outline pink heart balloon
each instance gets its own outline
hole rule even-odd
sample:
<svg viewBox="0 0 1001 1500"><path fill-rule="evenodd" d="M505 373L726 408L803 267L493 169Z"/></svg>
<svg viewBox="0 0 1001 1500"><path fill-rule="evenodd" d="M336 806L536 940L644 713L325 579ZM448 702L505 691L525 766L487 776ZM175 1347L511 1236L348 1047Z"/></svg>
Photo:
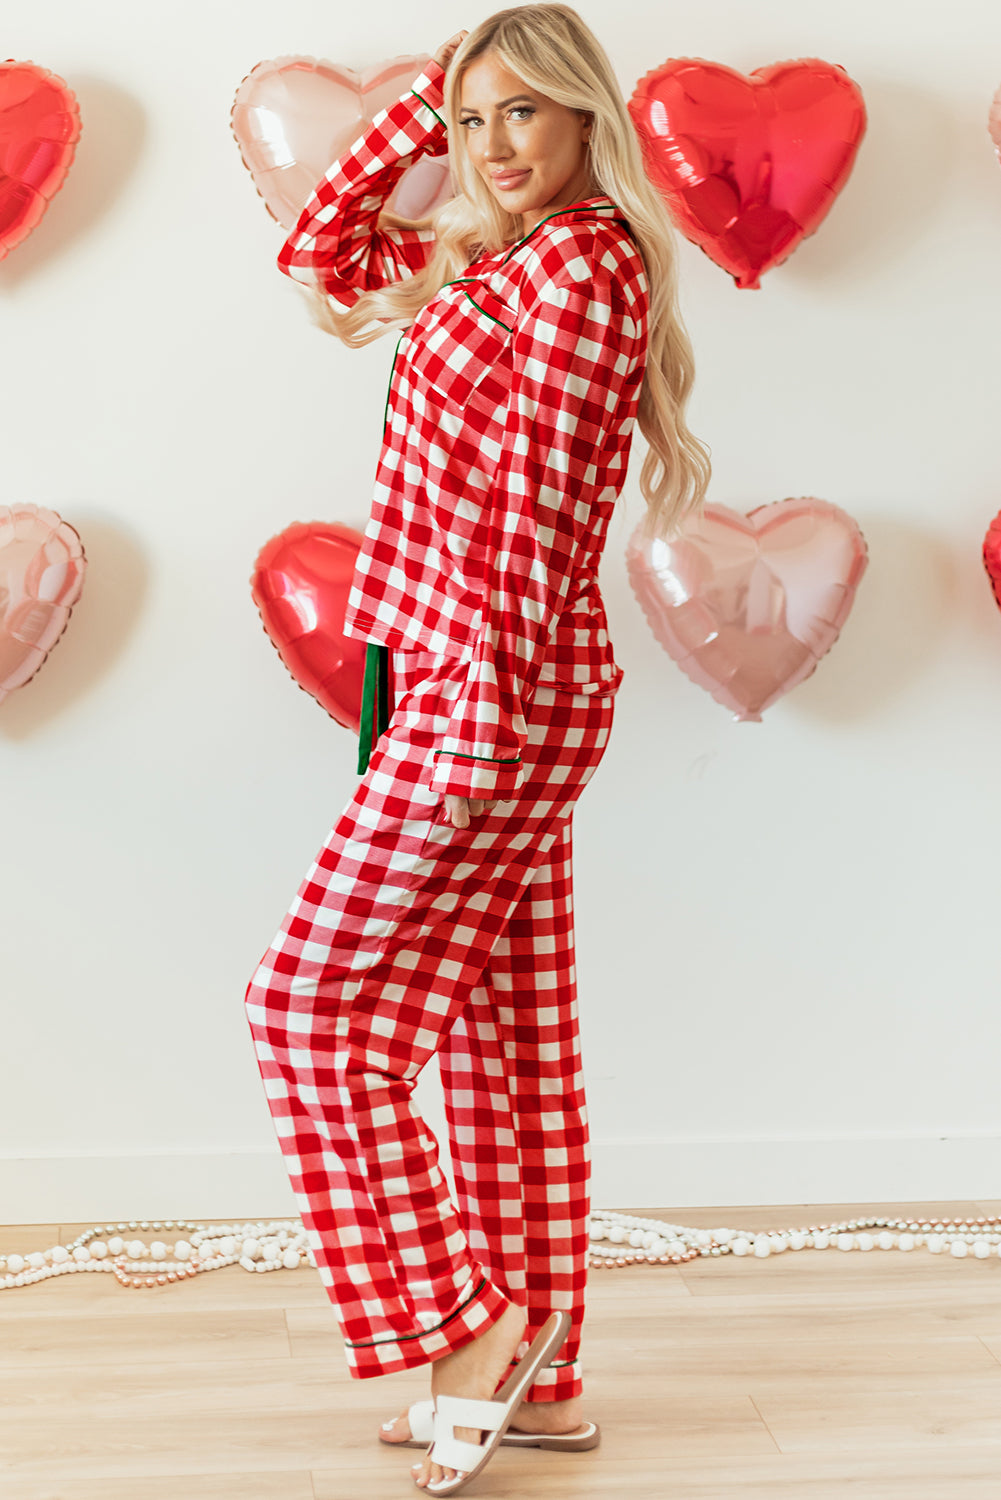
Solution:
<svg viewBox="0 0 1001 1500"><path fill-rule="evenodd" d="M637 527L627 547L627 565L632 588L658 641L689 677L742 720L759 721L764 710L811 674L838 637L867 564L867 544L856 522L837 506L816 498L794 498L758 507L745 516L724 506L706 505L702 518L685 523L672 541L648 540Z"/></svg>
<svg viewBox="0 0 1001 1500"><path fill-rule="evenodd" d="M354 143L377 113L396 101L421 73L429 57L406 55L376 65L360 74L338 64L305 56L288 56L259 63L239 84L231 114L231 125L243 159L271 216L290 230L327 169ZM433 158L425 154L405 173L385 206L404 217L422 218L452 196L448 155Z"/></svg>
<svg viewBox="0 0 1001 1500"><path fill-rule="evenodd" d="M1001 86L992 98L988 119L988 131L995 149L995 153L1001 163Z"/></svg>
<svg viewBox="0 0 1001 1500"><path fill-rule="evenodd" d="M29 504L0 507L0 701L35 675L64 631L82 590L86 561L79 534L54 511Z"/></svg>

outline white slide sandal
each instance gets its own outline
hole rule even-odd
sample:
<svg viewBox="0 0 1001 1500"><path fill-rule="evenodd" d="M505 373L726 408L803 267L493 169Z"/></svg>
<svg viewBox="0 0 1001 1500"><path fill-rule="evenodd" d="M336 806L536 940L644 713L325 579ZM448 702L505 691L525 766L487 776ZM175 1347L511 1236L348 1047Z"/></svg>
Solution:
<svg viewBox="0 0 1001 1500"><path fill-rule="evenodd" d="M433 1462L456 1470L456 1477L419 1487L429 1494L443 1497L456 1494L481 1472L496 1451L523 1397L540 1371L548 1366L566 1339L571 1326L570 1314L561 1310L550 1315L523 1358L492 1400L480 1400L443 1394L436 1398L433 1425L434 1440L428 1455ZM467 1427L488 1433L485 1441L478 1445L455 1438L455 1427Z"/></svg>
<svg viewBox="0 0 1001 1500"><path fill-rule="evenodd" d="M395 1441L391 1439L380 1437L380 1441L391 1447L425 1449L433 1439L434 1404L432 1400L422 1400L411 1405L407 1412L407 1419L411 1434L409 1439ZM383 1431L390 1431L395 1424L395 1419L383 1424Z"/></svg>
<svg viewBox="0 0 1001 1500"><path fill-rule="evenodd" d="M567 1433L541 1433L523 1432L511 1428L500 1438L501 1446L525 1448L530 1447L555 1451L584 1451L598 1446L600 1442L600 1429L595 1422L583 1422L579 1428ZM425 1450L434 1439L434 1404L431 1399L413 1403L406 1413L412 1437L404 1440L379 1439L387 1446ZM395 1419L383 1425L387 1432L395 1425Z"/></svg>

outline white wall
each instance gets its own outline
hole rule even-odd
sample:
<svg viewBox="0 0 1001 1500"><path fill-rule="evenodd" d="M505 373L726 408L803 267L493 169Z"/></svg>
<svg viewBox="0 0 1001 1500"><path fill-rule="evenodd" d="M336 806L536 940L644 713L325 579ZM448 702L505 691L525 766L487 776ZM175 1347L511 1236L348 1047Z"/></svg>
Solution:
<svg viewBox="0 0 1001 1500"><path fill-rule="evenodd" d="M982 0L933 5L710 0L653 14L641 0L579 8L609 50L624 90L666 56L699 55L745 70L802 55L842 63L864 90L871 122L853 175L820 232L749 292L683 242L683 302L699 365L691 423L714 449L713 500L742 509L791 495L818 494L855 514L869 539L872 563L841 641L816 675L755 725L740 724L679 673L653 640L627 585L622 550L641 512L639 432L623 510L610 538L602 577L618 659L625 669L610 749L575 816L578 944L599 1206L997 1196L999 1001L997 796L1001 711L1001 623L980 566L981 535L1000 504L997 371L1001 332L1001 177L984 126L1001 73L1001 11ZM5 52L60 72L79 94L84 128L75 166L41 226L0 268L3 502L50 504L81 530L91 563L82 602L43 673L0 706L3 1049L0 1065L0 1216L9 1221L286 1212L293 1207L242 1012L243 989L309 862L355 786L355 744L288 677L259 625L247 584L257 548L291 521L330 518L363 527L375 468L393 339L353 352L318 333L273 261L281 240L241 164L227 121L237 83L262 58L303 51L362 68L388 55L431 50L486 10L384 2L378 15L310 0L138 8L121 0L36 0L5 19Z"/></svg>

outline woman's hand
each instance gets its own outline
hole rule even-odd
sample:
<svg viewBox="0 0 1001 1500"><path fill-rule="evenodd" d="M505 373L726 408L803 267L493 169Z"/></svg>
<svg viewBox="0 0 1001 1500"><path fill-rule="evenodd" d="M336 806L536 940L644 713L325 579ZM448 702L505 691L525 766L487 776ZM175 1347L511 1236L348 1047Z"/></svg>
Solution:
<svg viewBox="0 0 1001 1500"><path fill-rule="evenodd" d="M439 48L433 57L446 71L455 52L470 33L466 30L461 30Z"/></svg>
<svg viewBox="0 0 1001 1500"><path fill-rule="evenodd" d="M495 803L508 801L511 799L469 799L455 794L445 794L445 803L448 819L456 828L465 828L469 826L470 814L474 816L479 815L485 807L492 807Z"/></svg>

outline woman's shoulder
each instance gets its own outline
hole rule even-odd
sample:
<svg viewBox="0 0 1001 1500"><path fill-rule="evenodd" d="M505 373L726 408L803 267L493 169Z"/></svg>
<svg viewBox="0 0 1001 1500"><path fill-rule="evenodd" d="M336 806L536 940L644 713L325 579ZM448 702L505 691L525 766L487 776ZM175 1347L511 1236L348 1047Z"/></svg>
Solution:
<svg viewBox="0 0 1001 1500"><path fill-rule="evenodd" d="M519 271L521 299L524 306L551 293L554 288L584 289L613 296L629 307L646 300L648 293L643 260L623 218L568 213L556 216L541 224L521 248Z"/></svg>

